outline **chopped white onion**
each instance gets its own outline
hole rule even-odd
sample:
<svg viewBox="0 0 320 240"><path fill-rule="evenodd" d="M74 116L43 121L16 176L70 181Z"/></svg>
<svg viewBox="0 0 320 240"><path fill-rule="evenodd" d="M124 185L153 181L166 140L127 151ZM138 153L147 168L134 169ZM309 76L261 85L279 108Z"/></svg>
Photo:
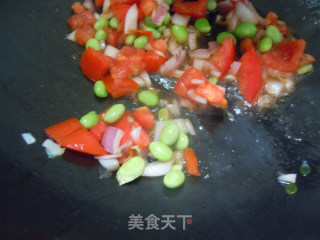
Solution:
<svg viewBox="0 0 320 240"><path fill-rule="evenodd" d="M205 64L206 60L196 59L194 59L193 62L193 67L194 67L200 70L201 72Z"/></svg>
<svg viewBox="0 0 320 240"><path fill-rule="evenodd" d="M173 160L172 160L165 162L159 161L155 161L147 164L142 175L142 176L149 177L154 177L163 176L167 174L171 169L173 164Z"/></svg>
<svg viewBox="0 0 320 240"><path fill-rule="evenodd" d="M188 40L188 45L190 50L192 51L196 49L197 47L197 34L195 33L189 33Z"/></svg>
<svg viewBox="0 0 320 240"><path fill-rule="evenodd" d="M166 58L165 54L162 52L158 50L154 50L155 53L165 58Z"/></svg>
<svg viewBox="0 0 320 240"><path fill-rule="evenodd" d="M213 41L209 41L208 43L208 47L210 48L208 48L212 54L214 52L221 46L217 43L219 42Z"/></svg>
<svg viewBox="0 0 320 240"><path fill-rule="evenodd" d="M178 101L175 99L173 99L171 104L167 104L167 106L166 106L169 111L176 117L180 115L181 112L179 106Z"/></svg>
<svg viewBox="0 0 320 240"><path fill-rule="evenodd" d="M146 86L151 87L152 85L151 79L149 75L146 71L142 71L139 75L139 77L141 77L144 81Z"/></svg>
<svg viewBox="0 0 320 240"><path fill-rule="evenodd" d="M259 16L251 9L244 3L240 1L238 1L235 8L236 13L239 18L244 22L249 22L256 25L257 24L259 23Z"/></svg>
<svg viewBox="0 0 320 240"><path fill-rule="evenodd" d="M186 57L186 50L182 50L182 48L180 47L178 48L177 48L172 57L163 64L160 68L160 73L165 74L163 73L167 73L176 69L182 64Z"/></svg>
<svg viewBox="0 0 320 240"><path fill-rule="evenodd" d="M124 134L124 132L120 129L115 127L109 126L106 130L102 137L101 144L107 152L114 154L120 153L120 149L119 145L120 141Z"/></svg>
<svg viewBox="0 0 320 240"><path fill-rule="evenodd" d="M292 90L292 89L294 86L294 81L290 78L285 78L284 81L284 88L286 92L287 90L287 92L291 90Z"/></svg>
<svg viewBox="0 0 320 240"><path fill-rule="evenodd" d="M95 11L95 6L92 0L85 0L82 5L84 6L82 7L84 7L90 11L94 13Z"/></svg>
<svg viewBox="0 0 320 240"><path fill-rule="evenodd" d="M180 78L183 74L185 71L176 69L177 70L174 70L167 74L170 76L176 78Z"/></svg>
<svg viewBox="0 0 320 240"><path fill-rule="evenodd" d="M155 124L154 131L154 135L153 139L154 141L158 141L160 140L160 136L165 126L165 123L162 121L156 121Z"/></svg>
<svg viewBox="0 0 320 240"><path fill-rule="evenodd" d="M138 76L134 76L136 77L132 77L132 80L136 82L140 87L146 86L146 82L140 77Z"/></svg>
<svg viewBox="0 0 320 240"><path fill-rule="evenodd" d="M131 141L133 140L129 140L127 141L120 146L120 151L122 155L126 155L126 153L130 150L130 146L131 147L133 142Z"/></svg>
<svg viewBox="0 0 320 240"><path fill-rule="evenodd" d="M23 139L26 143L26 144L31 145L29 144L33 144L37 141L36 140L32 134L30 133L22 133L21 135Z"/></svg>
<svg viewBox="0 0 320 240"><path fill-rule="evenodd" d="M257 104L259 108L263 108L270 107L273 102L274 98L270 95L268 94L264 94L260 96L258 100Z"/></svg>
<svg viewBox="0 0 320 240"><path fill-rule="evenodd" d="M58 144L54 142L54 141L50 139L46 139L42 144L42 145L46 150L46 152L49 158L55 158L55 157L63 155L64 151L65 153L65 148L63 148Z"/></svg>
<svg viewBox="0 0 320 240"><path fill-rule="evenodd" d="M189 55L191 58L202 59L209 59L209 58L211 54L210 50L208 49L196 49L198 50L191 51L189 54Z"/></svg>
<svg viewBox="0 0 320 240"><path fill-rule="evenodd" d="M178 24L186 27L188 25L190 18L190 16L186 15L184 15L176 13L172 16L171 20L172 24Z"/></svg>
<svg viewBox="0 0 320 240"><path fill-rule="evenodd" d="M191 82L191 84L198 85L206 83L205 82L205 80L201 79L192 79Z"/></svg>
<svg viewBox="0 0 320 240"><path fill-rule="evenodd" d="M99 41L100 47L101 49L105 49L106 48L106 44L105 40L101 40Z"/></svg>
<svg viewBox="0 0 320 240"><path fill-rule="evenodd" d="M107 45L107 46L104 52L105 55L108 56L112 57L112 58L116 59L118 52L119 54L119 49L116 48L110 45Z"/></svg>
<svg viewBox="0 0 320 240"><path fill-rule="evenodd" d="M197 102L202 104L206 104L207 102L208 101L204 98L196 94L195 94L193 89L191 89L187 91L188 96L193 100Z"/></svg>
<svg viewBox="0 0 320 240"><path fill-rule="evenodd" d="M171 34L171 30L169 28L165 28L167 29L164 29L163 35L165 38L170 36Z"/></svg>
<svg viewBox="0 0 320 240"><path fill-rule="evenodd" d="M137 29L138 21L138 12L137 5L135 4L133 4L129 9L127 12L125 19L125 23L124 30L125 34L128 34L129 32L129 30L133 30Z"/></svg>
<svg viewBox="0 0 320 240"><path fill-rule="evenodd" d="M226 74L223 79L225 80L234 81L236 80L236 76L232 74Z"/></svg>
<svg viewBox="0 0 320 240"><path fill-rule="evenodd" d="M101 15L101 17L103 17L107 19L111 19L114 15L111 9L110 9L106 11L104 11Z"/></svg>
<svg viewBox="0 0 320 240"><path fill-rule="evenodd" d="M229 24L228 25L228 30L231 32L233 32L237 26L240 22L240 20L237 14L234 14L230 20ZM233 10L232 12L234 12Z"/></svg>
<svg viewBox="0 0 320 240"><path fill-rule="evenodd" d="M116 159L98 159L98 160L101 165L101 166L110 171L115 171L119 169L119 161Z"/></svg>
<svg viewBox="0 0 320 240"><path fill-rule="evenodd" d="M99 20L101 17L99 13L95 12L94 11L94 16L96 20Z"/></svg>
<svg viewBox="0 0 320 240"><path fill-rule="evenodd" d="M76 41L75 34L77 30L74 31L66 35L66 39L67 39L74 42Z"/></svg>
<svg viewBox="0 0 320 240"><path fill-rule="evenodd" d="M130 135L135 143L137 143L139 141L141 134L141 129L143 128L139 127L136 127L138 128L134 128L130 133Z"/></svg>
<svg viewBox="0 0 320 240"><path fill-rule="evenodd" d="M105 13L109 10L110 4L110 0L104 0L102 11L104 13Z"/></svg>
<svg viewBox="0 0 320 240"><path fill-rule="evenodd" d="M230 68L229 73L233 75L236 75L239 69L240 69L241 63L242 62L235 61L231 64Z"/></svg>
<svg viewBox="0 0 320 240"><path fill-rule="evenodd" d="M185 119L185 124L188 130L188 133L192 135L196 135L196 133L194 127L192 123L189 119Z"/></svg>
<svg viewBox="0 0 320 240"><path fill-rule="evenodd" d="M295 183L296 181L297 174L283 174L279 176L278 176L277 180L281 183L289 184L290 183Z"/></svg>
<svg viewBox="0 0 320 240"><path fill-rule="evenodd" d="M166 17L166 14L169 8L168 4L164 2L162 2L164 3L156 6L158 7L154 8L154 9L149 20L157 25L161 26Z"/></svg>
<svg viewBox="0 0 320 240"><path fill-rule="evenodd" d="M194 112L192 111L196 110L197 107L196 104L195 104L191 102L187 99L183 98L180 98L180 104L181 106L187 108L189 111Z"/></svg>
<svg viewBox="0 0 320 240"><path fill-rule="evenodd" d="M267 93L273 96L278 97L281 95L283 87L283 84L280 82L275 80L271 80L269 81L265 84L265 88Z"/></svg>

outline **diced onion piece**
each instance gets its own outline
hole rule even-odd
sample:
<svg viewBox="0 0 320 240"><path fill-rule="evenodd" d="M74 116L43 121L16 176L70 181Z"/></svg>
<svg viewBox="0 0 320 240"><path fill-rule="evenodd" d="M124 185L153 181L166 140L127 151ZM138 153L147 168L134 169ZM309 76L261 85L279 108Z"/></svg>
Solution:
<svg viewBox="0 0 320 240"><path fill-rule="evenodd" d="M170 76L176 78L180 78L183 74L185 71L176 69L177 70L174 70L167 74Z"/></svg>
<svg viewBox="0 0 320 240"><path fill-rule="evenodd" d="M95 6L92 0L85 0L83 3L83 7L84 7L90 11L94 13L95 11Z"/></svg>
<svg viewBox="0 0 320 240"><path fill-rule="evenodd" d="M94 11L94 16L96 20L99 20L101 17L99 13L95 12Z"/></svg>
<svg viewBox="0 0 320 240"><path fill-rule="evenodd" d="M210 50L208 49L199 49L195 50L191 52L190 52L189 56L192 58L201 59L209 59L209 58L211 54Z"/></svg>
<svg viewBox="0 0 320 240"><path fill-rule="evenodd" d="M155 53L165 58L166 58L165 54L162 52L158 50L154 50Z"/></svg>
<svg viewBox="0 0 320 240"><path fill-rule="evenodd" d="M192 79L191 82L191 84L198 85L206 83L205 82L205 80L201 79Z"/></svg>
<svg viewBox="0 0 320 240"><path fill-rule="evenodd" d="M21 135L24 140L28 145L33 144L37 141L36 140L32 134L30 133L22 133Z"/></svg>
<svg viewBox="0 0 320 240"><path fill-rule="evenodd" d="M148 86L148 87L152 86L152 84L151 79L149 75L146 71L142 71L139 75L139 77L141 77L144 81L146 86Z"/></svg>
<svg viewBox="0 0 320 240"><path fill-rule="evenodd" d="M118 52L119 54L119 49L116 48L110 45L107 45L107 46L104 52L105 55L108 56L112 57L112 58L116 59Z"/></svg>
<svg viewBox="0 0 320 240"><path fill-rule="evenodd" d="M109 10L110 4L110 0L104 0L102 11L104 13L105 13Z"/></svg>
<svg viewBox="0 0 320 240"><path fill-rule="evenodd" d="M189 22L190 18L191 17L187 15L183 15L181 14L176 13L172 16L171 20L172 24L178 24L183 26L187 26Z"/></svg>
<svg viewBox="0 0 320 240"><path fill-rule="evenodd" d="M287 91L287 92L292 90L294 86L295 85L293 80L290 78L286 78L282 81L284 81L283 86L284 84L284 90Z"/></svg>
<svg viewBox="0 0 320 240"><path fill-rule="evenodd" d="M71 41L76 42L75 34L77 30L74 31L66 35L66 39L70 40Z"/></svg>
<svg viewBox="0 0 320 240"><path fill-rule="evenodd" d="M119 161L116 159L98 159L98 160L101 165L101 166L110 171L114 171L118 170L120 165L119 166Z"/></svg>
<svg viewBox="0 0 320 240"><path fill-rule="evenodd" d="M55 157L63 155L64 151L65 153L65 148L63 148L58 144L54 142L54 141L50 139L46 139L42 144L43 148L44 146L46 150L46 152L49 158L55 158Z"/></svg>
<svg viewBox="0 0 320 240"><path fill-rule="evenodd" d="M164 29L163 35L165 38L170 36L171 34L171 30L169 28L165 28L167 29Z"/></svg>
<svg viewBox="0 0 320 240"><path fill-rule="evenodd" d="M128 34L129 32L129 30L133 30L137 29L138 21L138 12L137 5L135 4L133 4L129 9L127 12L125 19L125 23L124 30L125 34Z"/></svg>
<svg viewBox="0 0 320 240"><path fill-rule="evenodd" d="M117 159L121 157L123 155L121 154L110 154L106 155L100 156L95 157L95 159L100 160L104 160Z"/></svg>
<svg viewBox="0 0 320 240"><path fill-rule="evenodd" d="M100 47L101 49L105 49L106 48L106 44L105 40L101 40L99 41Z"/></svg>
<svg viewBox="0 0 320 240"><path fill-rule="evenodd" d="M121 129L110 126L106 129L106 130L102 138L101 143L101 144L107 152L114 154L120 153L120 149L119 145L120 141L124 134L124 133Z"/></svg>
<svg viewBox="0 0 320 240"><path fill-rule="evenodd" d="M226 74L228 75L225 75L223 79L226 80L233 81L237 80L236 79L235 75L231 74Z"/></svg>
<svg viewBox="0 0 320 240"><path fill-rule="evenodd" d="M230 32L234 32L235 29L240 22L240 20L238 16L239 15L234 14L230 20L228 25L228 29Z"/></svg>
<svg viewBox="0 0 320 240"><path fill-rule="evenodd" d="M196 104L195 104L191 102L187 99L183 98L180 98L180 104L181 106L187 108L189 111L194 112L192 111L196 110L197 107Z"/></svg>
<svg viewBox="0 0 320 240"><path fill-rule="evenodd" d="M172 57L163 64L160 68L160 71L163 75L163 73L167 73L172 71L176 69L182 64L186 57L186 51L184 51L181 47L177 48Z"/></svg>
<svg viewBox="0 0 320 240"><path fill-rule="evenodd" d="M281 95L283 87L283 84L281 82L273 80L269 80L271 81L268 81L265 85L266 92L271 95L277 97Z"/></svg>
<svg viewBox="0 0 320 240"><path fill-rule="evenodd" d="M244 22L249 22L256 25L257 24L259 23L259 16L251 9L245 4L243 2L239 1L238 1L235 8L236 13L239 18Z"/></svg>
<svg viewBox="0 0 320 240"><path fill-rule="evenodd" d="M204 60L198 59L194 59L193 62L193 67L194 67L200 70L201 72L204 66L206 61Z"/></svg>
<svg viewBox="0 0 320 240"><path fill-rule="evenodd" d="M141 134L141 127L136 127L138 128L134 128L130 133L131 136L134 142L137 143L139 141Z"/></svg>
<svg viewBox="0 0 320 240"><path fill-rule="evenodd" d="M165 126L165 123L162 121L157 121L155 122L154 135L154 139L152 140L157 141L159 141L160 140L160 136Z"/></svg>
<svg viewBox="0 0 320 240"><path fill-rule="evenodd" d="M167 174L171 169L173 164L173 160L172 160L165 162L159 161L155 161L147 164L142 175L142 176L149 177L154 177L163 176Z"/></svg>
<svg viewBox="0 0 320 240"><path fill-rule="evenodd" d="M277 180L281 183L295 183L296 181L297 174L283 174L279 176L278 176Z"/></svg>
<svg viewBox="0 0 320 240"><path fill-rule="evenodd" d="M214 41L209 41L208 44L209 49L211 53L215 52L220 46L219 46L218 42Z"/></svg>
<svg viewBox="0 0 320 240"><path fill-rule="evenodd" d="M167 106L166 106L169 111L176 117L180 115L181 112L180 109L179 105L176 99L175 98L172 102L172 104L167 104Z"/></svg>
<svg viewBox="0 0 320 240"><path fill-rule="evenodd" d="M166 17L166 14L169 8L168 4L164 2L160 5L159 5L155 8L154 9L149 20L157 25L161 26Z"/></svg>
<svg viewBox="0 0 320 240"><path fill-rule="evenodd" d="M263 94L263 95L259 97L257 104L259 108L263 108L270 107L273 102L274 98L271 95L267 94Z"/></svg>
<svg viewBox="0 0 320 240"><path fill-rule="evenodd" d="M179 128L181 130L185 133L188 134L188 129L185 123L185 120L182 118L177 118L179 119L175 119L171 121L176 124Z"/></svg>
<svg viewBox="0 0 320 240"><path fill-rule="evenodd" d="M230 68L229 73L233 75L236 75L239 69L240 69L241 63L237 61L235 61L231 64Z"/></svg>
<svg viewBox="0 0 320 240"><path fill-rule="evenodd" d="M140 77L138 76L134 76L136 77L132 77L132 80L136 82L140 87L146 86L146 82Z"/></svg>
<svg viewBox="0 0 320 240"><path fill-rule="evenodd" d="M189 33L188 40L188 45L190 50L192 51L196 49L197 47L197 35L194 31L193 33Z"/></svg>
<svg viewBox="0 0 320 240"><path fill-rule="evenodd" d="M101 15L101 17L103 17L107 19L111 19L114 15L111 9L110 9L106 11L104 11Z"/></svg>
<svg viewBox="0 0 320 240"><path fill-rule="evenodd" d="M192 123L189 119L185 119L185 124L188 130L188 133L192 135L196 135L196 133Z"/></svg>

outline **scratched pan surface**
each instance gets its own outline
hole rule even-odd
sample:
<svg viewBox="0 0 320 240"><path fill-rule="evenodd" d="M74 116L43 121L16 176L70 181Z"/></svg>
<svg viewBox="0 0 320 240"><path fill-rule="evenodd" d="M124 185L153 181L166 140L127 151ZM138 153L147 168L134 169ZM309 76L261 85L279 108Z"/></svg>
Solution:
<svg viewBox="0 0 320 240"><path fill-rule="evenodd" d="M320 95L320 62L315 63L315 71L304 78L298 85L294 93L279 104L277 108L258 115L246 112L238 115L235 105L231 104L229 111L234 114L234 119L217 112L188 115L198 130L198 135L191 140L201 163L203 175L200 179L188 177L183 187L173 191L164 188L161 178L150 179L142 178L131 184L119 187L114 177L99 180L99 168L94 161L80 154L68 152L61 158L48 159L41 144L45 137L43 129L53 124L71 117L79 117L92 110L101 111L111 104L113 100L99 101L92 94L92 84L83 77L79 69L77 55L81 54L81 48L63 38L69 30L65 21L71 15L70 7L73 0L39 1L11 1L1 0L0 5L1 100L0 171L1 186L0 239L146 239L225 239L319 239L320 191L319 171L320 147L320 117L319 113ZM308 40L307 51L319 59L320 5L318 1L286 0L266 1L253 1L263 14L274 9L283 20L294 26L296 35ZM307 160L313 169L309 177L304 178L299 176L297 182L299 189L295 196L287 196L283 188L276 180L276 171L295 173L303 160ZM144 230L129 230L129 216L140 215L145 219L152 214L159 219L159 228L164 227L165 215L171 215L173 230L168 227L162 230L146 230L148 221L142 220ZM19 135L24 132L31 132L37 139L37 144L27 146ZM137 105L129 99L121 99L129 108ZM186 215L191 215L188 219L184 228L182 218Z"/></svg>

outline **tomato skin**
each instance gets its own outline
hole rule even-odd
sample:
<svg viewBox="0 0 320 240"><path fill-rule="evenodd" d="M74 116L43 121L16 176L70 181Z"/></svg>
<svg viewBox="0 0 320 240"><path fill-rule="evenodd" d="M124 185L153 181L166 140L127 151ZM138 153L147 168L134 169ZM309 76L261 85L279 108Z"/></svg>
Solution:
<svg viewBox="0 0 320 240"><path fill-rule="evenodd" d="M215 51L211 57L210 56L209 62L213 64L220 72L221 74L219 78L219 79L223 79L223 78L230 68L231 65L234 60L235 52L235 47L233 38L229 37L227 37L222 39L222 43L221 45L216 52Z"/></svg>
<svg viewBox="0 0 320 240"><path fill-rule="evenodd" d="M243 54L243 55L240 59L241 65L239 70L237 73L238 88L240 92L244 99L252 105L255 104L261 92L263 86L262 73L262 69L259 58L254 49L252 49Z"/></svg>
<svg viewBox="0 0 320 240"><path fill-rule="evenodd" d="M244 53L252 49L255 49L255 45L253 41L251 40L253 39L247 38L241 42L240 47L241 51Z"/></svg>
<svg viewBox="0 0 320 240"><path fill-rule="evenodd" d="M145 55L145 69L148 73L152 73L158 71L161 65L165 63L166 62L166 58L162 56L161 56L156 53L152 51L148 51Z"/></svg>
<svg viewBox="0 0 320 240"><path fill-rule="evenodd" d="M107 124L104 120L100 120L96 125L89 130L90 133L99 141L101 141L103 135L106 130L108 125Z"/></svg>
<svg viewBox="0 0 320 240"><path fill-rule="evenodd" d="M95 6L98 8L103 6L104 2L104 0L95 0Z"/></svg>
<svg viewBox="0 0 320 240"><path fill-rule="evenodd" d="M75 14L79 14L85 11L86 11L86 10L80 2L75 2L71 5L73 6L71 7Z"/></svg>
<svg viewBox="0 0 320 240"><path fill-rule="evenodd" d="M113 58L107 56L100 52L90 47L84 51L84 52L81 58L80 65L81 68L84 75L90 79L91 81L95 82L102 79L106 76L109 71L110 68L113 63Z"/></svg>
<svg viewBox="0 0 320 240"><path fill-rule="evenodd" d="M227 106L227 101L224 96L224 91L220 89L217 85L214 85L208 82L205 83L200 85L195 89L195 93L200 96L205 98L211 104L215 106L220 107L225 109Z"/></svg>
<svg viewBox="0 0 320 240"><path fill-rule="evenodd" d="M194 18L201 18L206 17L207 5L207 0L199 0L195 2L183 2L179 1L174 3L171 9L171 11L181 14L186 15L188 15Z"/></svg>
<svg viewBox="0 0 320 240"><path fill-rule="evenodd" d="M166 57L168 54L168 44L162 39L158 39L154 41L151 44L154 49L159 51L162 52Z"/></svg>
<svg viewBox="0 0 320 240"><path fill-rule="evenodd" d="M86 25L88 25L92 26L95 24L96 20L94 16L91 11L86 10L86 11L80 13L75 15L71 16L67 21L70 27L73 31L82 27Z"/></svg>
<svg viewBox="0 0 320 240"><path fill-rule="evenodd" d="M89 25L86 25L76 30L75 34L75 38L77 43L82 46L85 46L86 42L91 38L94 38L96 31L93 27Z"/></svg>
<svg viewBox="0 0 320 240"><path fill-rule="evenodd" d="M46 134L51 138L56 141L77 130L83 127L79 120L76 118L71 118L67 120L66 120L51 126L45 129Z"/></svg>
<svg viewBox="0 0 320 240"><path fill-rule="evenodd" d="M108 91L112 96L114 98L118 98L124 96L129 96L138 91L138 90L140 86L133 80L129 78L115 79L110 75L109 75L102 80L104 83Z"/></svg>
<svg viewBox="0 0 320 240"><path fill-rule="evenodd" d="M133 115L135 119L144 129L149 130L153 129L154 125L154 116L148 107L144 106L136 109L135 110L133 114Z"/></svg>
<svg viewBox="0 0 320 240"><path fill-rule="evenodd" d="M140 6L144 15L147 16L149 16L153 10L156 6L156 4L154 0L141 0L140 2Z"/></svg>
<svg viewBox="0 0 320 240"><path fill-rule="evenodd" d="M298 68L306 46L306 42L302 39L300 39L293 41L283 41L278 44L271 50L267 52L262 55L262 62L265 66L270 67L276 70L283 72L295 73Z"/></svg>

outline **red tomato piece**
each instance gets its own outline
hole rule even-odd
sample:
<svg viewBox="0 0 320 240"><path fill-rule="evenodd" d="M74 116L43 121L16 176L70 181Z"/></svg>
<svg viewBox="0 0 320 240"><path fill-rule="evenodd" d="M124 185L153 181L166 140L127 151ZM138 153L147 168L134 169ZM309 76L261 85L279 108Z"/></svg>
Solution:
<svg viewBox="0 0 320 240"><path fill-rule="evenodd" d="M141 30L136 30L132 29L128 31L130 31L130 33L138 35L143 35L147 36L148 40L148 41L151 45L153 42L153 35L151 31Z"/></svg>
<svg viewBox="0 0 320 240"><path fill-rule="evenodd" d="M84 75L94 82L95 82L104 78L107 74L114 60L110 57L105 55L99 51L96 50L90 47L84 51L84 52L81 58L80 65L81 68Z"/></svg>
<svg viewBox="0 0 320 240"><path fill-rule="evenodd" d="M46 134L51 138L56 141L64 137L77 130L81 128L84 128L78 119L74 118L70 118L72 119L69 119L51 126L45 129Z"/></svg>
<svg viewBox="0 0 320 240"><path fill-rule="evenodd" d="M266 17L265 20L267 20L267 26L272 25L276 26L283 35L287 34L288 30L288 28L286 24L281 24L278 22L278 18L277 14L273 12L269 12Z"/></svg>
<svg viewBox="0 0 320 240"><path fill-rule="evenodd" d="M107 154L103 147L101 146L99 142L88 130L83 127L69 134L64 137L59 139L57 142L63 147L73 150L85 153L92 155L105 155Z"/></svg>
<svg viewBox="0 0 320 240"><path fill-rule="evenodd" d="M240 48L243 53L248 51L252 49L255 49L255 45L253 41L251 40L253 39L248 38L244 40L243 40L240 45Z"/></svg>
<svg viewBox="0 0 320 240"><path fill-rule="evenodd" d="M152 73L158 71L161 65L165 63L166 62L166 58L152 51L148 51L145 55L145 69L148 73Z"/></svg>
<svg viewBox="0 0 320 240"><path fill-rule="evenodd" d="M144 15L147 16L149 16L153 10L156 6L156 4L154 0L141 0L140 2L140 6Z"/></svg>
<svg viewBox="0 0 320 240"><path fill-rule="evenodd" d="M98 8L102 7L104 3L104 0L95 0L95 6Z"/></svg>
<svg viewBox="0 0 320 240"><path fill-rule="evenodd" d="M85 11L86 11L86 10L80 2L75 2L71 5L73 6L71 7L75 14L79 14Z"/></svg>
<svg viewBox="0 0 320 240"><path fill-rule="evenodd" d="M94 38L96 31L93 27L89 25L86 25L76 30L75 34L75 38L77 43L82 46L85 46L86 42L91 38Z"/></svg>
<svg viewBox="0 0 320 240"><path fill-rule="evenodd" d="M133 115L135 119L144 129L149 130L153 129L154 125L154 116L153 114L148 107L144 106L136 109L135 110L133 114Z"/></svg>
<svg viewBox="0 0 320 240"><path fill-rule="evenodd" d="M80 13L75 15L71 16L67 21L70 27L73 31L82 27L86 25L94 26L96 20L94 16L91 11L86 10L86 11Z"/></svg>
<svg viewBox="0 0 320 240"><path fill-rule="evenodd" d="M216 52L215 51L211 57L210 56L209 62L213 64L220 72L221 74L219 78L219 79L223 79L224 76L228 71L230 67L234 60L235 52L235 47L233 38L229 37L227 37L222 39L222 43L221 45Z"/></svg>
<svg viewBox="0 0 320 240"><path fill-rule="evenodd" d="M134 93L137 92L140 86L133 80L129 78L115 79L110 75L109 75L103 79L103 81L108 91L112 96L114 98L118 98L124 96L129 96Z"/></svg>
<svg viewBox="0 0 320 240"><path fill-rule="evenodd" d="M191 148L186 148L184 151L185 158L186 164L186 169L188 174L195 176L201 176L201 174L199 170L198 161L197 157L193 149Z"/></svg>
<svg viewBox="0 0 320 240"><path fill-rule="evenodd" d="M218 107L225 108L227 107L227 101L224 95L224 91L216 85L214 85L208 82L204 83L206 84L202 84L198 86L195 90L195 93L200 96L206 99L211 104Z"/></svg>
<svg viewBox="0 0 320 240"><path fill-rule="evenodd" d="M251 104L255 104L261 92L263 84L262 75L262 69L259 58L254 49L252 49L243 54L244 55L240 58L239 62L241 62L241 66L237 74L238 88L241 94L245 100Z"/></svg>
<svg viewBox="0 0 320 240"><path fill-rule="evenodd" d="M121 129L124 133L124 135L120 141L120 145L121 145L130 140L131 140L133 144L133 142L132 138L130 134L130 133L134 127L133 124L135 120L134 119L132 115L129 111L126 111L122 117L114 124L112 125L115 127Z"/></svg>
<svg viewBox="0 0 320 240"><path fill-rule="evenodd" d="M172 8L170 9L174 12L185 15L188 15L194 18L201 18L206 17L207 5L207 0L199 0L195 2L183 2L179 1L174 3Z"/></svg>
<svg viewBox="0 0 320 240"><path fill-rule="evenodd" d="M168 50L168 44L162 39L158 39L154 41L151 44L154 49L160 51L166 56L167 56Z"/></svg>
<svg viewBox="0 0 320 240"><path fill-rule="evenodd" d="M103 135L107 128L107 123L105 121L101 120L100 120L97 124L88 131L99 141L101 141Z"/></svg>
<svg viewBox="0 0 320 240"><path fill-rule="evenodd" d="M279 43L271 50L267 52L262 55L262 63L266 66L282 72L286 72L295 73L298 68L306 46L306 42L302 39L297 39L299 40L291 41L283 41Z"/></svg>
<svg viewBox="0 0 320 240"><path fill-rule="evenodd" d="M132 5L133 4L116 4L111 6L111 9L114 15L117 19L121 21L125 21L125 18L127 13L129 9ZM138 6L137 5L138 13L138 19L142 19L144 16L142 11L140 7Z"/></svg>
<svg viewBox="0 0 320 240"><path fill-rule="evenodd" d="M138 0L110 0L110 6L116 5L119 4L127 4L131 5L135 3L137 3L140 1Z"/></svg>

